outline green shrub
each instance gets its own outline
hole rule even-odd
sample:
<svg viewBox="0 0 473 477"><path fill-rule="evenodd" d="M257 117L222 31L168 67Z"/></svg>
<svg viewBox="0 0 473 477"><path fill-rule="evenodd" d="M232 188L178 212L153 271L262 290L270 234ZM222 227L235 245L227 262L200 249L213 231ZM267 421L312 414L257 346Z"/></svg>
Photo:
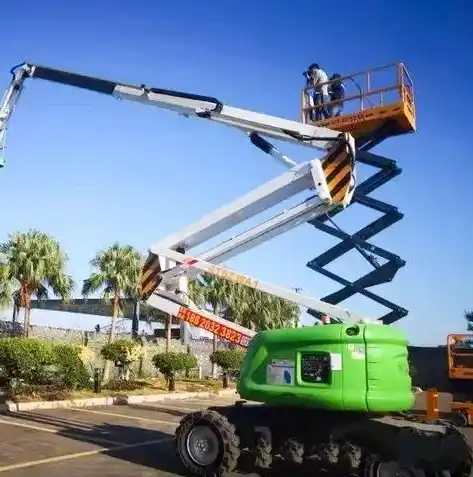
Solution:
<svg viewBox="0 0 473 477"><path fill-rule="evenodd" d="M120 339L104 345L101 350L101 354L105 360L114 362L116 366L127 366L139 359L142 353L142 346L134 340Z"/></svg>
<svg viewBox="0 0 473 477"><path fill-rule="evenodd" d="M187 372L197 367L197 359L193 354L174 352L169 352L165 353L157 353L152 359L154 366L168 379L174 378L177 373Z"/></svg>
<svg viewBox="0 0 473 477"><path fill-rule="evenodd" d="M210 356L210 359L212 363L221 367L225 372L229 372L234 373L240 371L242 366L245 355L245 351L237 349L222 349L214 351Z"/></svg>
<svg viewBox="0 0 473 477"><path fill-rule="evenodd" d="M55 370L54 371L55 376L66 390L84 389L90 387L91 381L91 377L85 365L80 357L81 347L69 344L58 344L53 347L54 361Z"/></svg>
<svg viewBox="0 0 473 477"><path fill-rule="evenodd" d="M54 355L52 345L43 341L34 339L16 338L0 338L0 366L8 380L18 381L19 380L31 385L36 384L41 384L47 375L48 367L54 364ZM17 383L10 381L10 385Z"/></svg>

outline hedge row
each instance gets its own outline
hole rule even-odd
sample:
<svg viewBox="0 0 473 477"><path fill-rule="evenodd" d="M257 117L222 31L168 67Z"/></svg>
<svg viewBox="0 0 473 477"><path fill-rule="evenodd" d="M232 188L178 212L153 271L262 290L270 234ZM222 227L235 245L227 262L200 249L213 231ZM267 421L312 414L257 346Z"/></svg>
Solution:
<svg viewBox="0 0 473 477"><path fill-rule="evenodd" d="M18 338L0 338L0 377L11 389L20 385L54 385L59 388L70 391L92 387L93 379L93 370L89 359L90 350L86 347L74 344L56 344L38 339ZM119 368L119 376L123 379L129 379L129 369L131 364L141 358L143 349L136 341L128 340L117 340L112 343L104 346L101 350L101 354L104 359L110 361ZM169 352L156 354L152 359L154 366L168 381L186 375L198 366L197 359L193 354ZM217 359L216 362L226 368L226 361Z"/></svg>
<svg viewBox="0 0 473 477"><path fill-rule="evenodd" d="M71 390L83 388L90 386L90 374L80 356L81 352L81 346L62 344L55 345L39 340L16 338L2 338L0 342L0 373L11 388L20 384L36 385L43 384L56 384L67 390Z"/></svg>

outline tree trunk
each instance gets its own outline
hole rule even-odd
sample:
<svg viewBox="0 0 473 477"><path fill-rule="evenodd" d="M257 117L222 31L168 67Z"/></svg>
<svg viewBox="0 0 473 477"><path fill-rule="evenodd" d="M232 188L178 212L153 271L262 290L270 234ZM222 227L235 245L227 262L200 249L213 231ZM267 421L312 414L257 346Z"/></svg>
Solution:
<svg viewBox="0 0 473 477"><path fill-rule="evenodd" d="M174 392L176 387L175 384L175 376L174 372L169 376L168 385L168 391L173 392Z"/></svg>
<svg viewBox="0 0 473 477"><path fill-rule="evenodd" d="M228 373L226 370L223 374L223 388L225 389L229 388L229 380Z"/></svg>
<svg viewBox="0 0 473 477"><path fill-rule="evenodd" d="M140 300L136 298L134 305L132 324L132 338L136 340L138 340L139 336L139 328L140 306Z"/></svg>
<svg viewBox="0 0 473 477"><path fill-rule="evenodd" d="M20 293L19 305L24 308L24 319L23 328L24 326L23 334L25 338L28 338L30 334L30 323L31 301L31 294L29 294L27 288L24 284L20 289L19 293Z"/></svg>
<svg viewBox="0 0 473 477"><path fill-rule="evenodd" d="M30 332L30 310L29 306L26 306L24 309L24 322L23 326L24 328L23 333L25 338L29 338Z"/></svg>
<svg viewBox="0 0 473 477"><path fill-rule="evenodd" d="M213 338L212 347L213 352L215 352L217 349L217 335L215 334L213 334ZM213 378L216 378L216 374L217 368L215 364L213 362L212 364L211 372ZM216 315L217 315L218 309L217 305L216 307L215 305L213 308L213 314Z"/></svg>
<svg viewBox="0 0 473 477"><path fill-rule="evenodd" d="M214 334L213 336L213 340L212 347L214 353L217 349L217 335ZM212 362L212 377L215 378L216 376L216 371L217 369L215 363Z"/></svg>
<svg viewBox="0 0 473 477"><path fill-rule="evenodd" d="M117 292L113 300L113 311L112 315L108 341L109 344L113 342L115 338L116 330L116 323L119 311L119 296ZM108 381L109 379L112 362L106 360L104 369L103 378L104 382Z"/></svg>
<svg viewBox="0 0 473 477"><path fill-rule="evenodd" d="M118 296L115 296L113 300L113 313L111 321L111 326L109 334L109 343L113 342L115 338L116 330L116 323L119 311L119 300Z"/></svg>
<svg viewBox="0 0 473 477"><path fill-rule="evenodd" d="M170 351L171 344L171 340L172 320L172 315L168 314L166 314L165 325L166 349L165 347L166 352Z"/></svg>

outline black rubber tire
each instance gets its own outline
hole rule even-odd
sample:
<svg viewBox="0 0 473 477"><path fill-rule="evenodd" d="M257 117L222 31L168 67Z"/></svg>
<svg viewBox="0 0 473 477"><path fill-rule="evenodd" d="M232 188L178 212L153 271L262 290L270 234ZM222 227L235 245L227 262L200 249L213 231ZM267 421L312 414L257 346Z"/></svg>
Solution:
<svg viewBox="0 0 473 477"><path fill-rule="evenodd" d="M464 427L468 427L468 417L466 413L467 412L458 411L456 411L452 413L451 418L451 422L457 427L463 428Z"/></svg>
<svg viewBox="0 0 473 477"><path fill-rule="evenodd" d="M255 462L255 467L258 469L270 469L273 461L273 457L272 446L267 440L264 435L258 434L256 436L256 441L253 452Z"/></svg>
<svg viewBox="0 0 473 477"><path fill-rule="evenodd" d="M464 433L458 428L454 427L450 427L446 435L443 440L442 447L446 455L447 456L452 458L452 460L449 464L451 477L468 477L472 475L473 465L473 452Z"/></svg>
<svg viewBox="0 0 473 477"><path fill-rule="evenodd" d="M362 465L363 452L361 448L355 444L349 441L345 441L340 448L340 453L338 461L338 465L348 474L352 474L354 471L358 471Z"/></svg>
<svg viewBox="0 0 473 477"><path fill-rule="evenodd" d="M226 417L213 410L205 410L188 414L183 417L175 433L176 441L176 447L179 458L185 469L193 475L205 477L221 477L228 473L233 471L236 467L240 456L240 442L234 426L230 423ZM188 452L186 442L187 437L190 431L197 426L207 426L211 428L218 437L220 447L217 458L213 463L206 466L202 466L195 462Z"/></svg>
<svg viewBox="0 0 473 477"><path fill-rule="evenodd" d="M289 438L285 441L282 455L284 459L291 464L302 464L304 459L304 445L293 438Z"/></svg>

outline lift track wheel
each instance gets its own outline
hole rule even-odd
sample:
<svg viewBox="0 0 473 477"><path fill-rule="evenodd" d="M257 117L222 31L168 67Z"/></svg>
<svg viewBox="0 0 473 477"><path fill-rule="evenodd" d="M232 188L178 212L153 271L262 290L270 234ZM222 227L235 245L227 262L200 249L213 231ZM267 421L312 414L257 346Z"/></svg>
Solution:
<svg viewBox="0 0 473 477"><path fill-rule="evenodd" d="M181 421L176 431L176 444L178 456L186 469L193 475L199 475L203 477L214 476L223 476L235 469L240 455L240 443L234 427L225 417L214 411L207 410L188 414Z"/></svg>

